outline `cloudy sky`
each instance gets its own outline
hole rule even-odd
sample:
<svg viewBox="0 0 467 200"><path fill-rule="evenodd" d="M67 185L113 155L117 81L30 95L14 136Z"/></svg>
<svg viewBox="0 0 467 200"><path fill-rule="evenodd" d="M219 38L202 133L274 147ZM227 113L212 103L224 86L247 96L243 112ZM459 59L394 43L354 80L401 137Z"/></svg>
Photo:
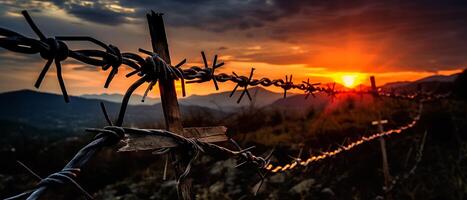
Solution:
<svg viewBox="0 0 467 200"><path fill-rule="evenodd" d="M25 9L29 11L40 28L48 36L81 35L92 36L106 43L116 45L123 51L136 52L139 47L151 49L145 14L151 10L164 13L172 60L174 63L186 57L190 65L201 62L200 50L206 51L209 59L216 53L226 64L220 72L235 72L246 75L251 67L256 67L255 77L281 78L286 74L293 74L296 81L308 78L315 82L339 81L341 75L356 74L366 81L368 75L376 75L378 83L418 79L424 76L457 72L467 66L467 1L437 1L423 0L401 1L362 1L334 0L320 1L286 0L202 0L198 1L190 0L128 0L114 1L110 0L88 1L62 0L50 1L20 1L0 0L0 26L36 38L19 12ZM0 92L33 87L34 82L45 62L37 55L23 55L0 49ZM124 79L125 70L121 70L109 89L102 88L107 72L75 62L64 64L64 77L70 94L124 92L133 79ZM59 88L52 68L41 87L43 91L58 92ZM215 92L211 83L188 86L188 94L203 94ZM98 48L84 43L70 43L70 48ZM221 90L230 90L234 85L222 83Z"/></svg>

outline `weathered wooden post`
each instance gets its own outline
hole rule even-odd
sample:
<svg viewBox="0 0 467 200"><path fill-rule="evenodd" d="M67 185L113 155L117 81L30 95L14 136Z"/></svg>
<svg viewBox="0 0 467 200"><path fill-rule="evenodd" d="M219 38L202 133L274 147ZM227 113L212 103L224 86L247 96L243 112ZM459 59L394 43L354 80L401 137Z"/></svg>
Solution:
<svg viewBox="0 0 467 200"><path fill-rule="evenodd" d="M177 98L174 80L169 78L170 79L160 79L159 82L160 95L164 114L166 129L174 133L181 135L185 137L194 138L207 142L214 142L225 141L228 139L225 135L226 128L222 126L218 127L183 128L181 120L181 114ZM157 53L167 64L171 63L167 40L162 14L151 12L147 17L150 32L153 51ZM174 147L178 145L168 138L148 136L130 136L127 146L123 147L120 151L128 151L147 150L165 147ZM175 166L175 171L178 177L183 173L184 169L187 165L189 153L180 148L176 153L172 153L170 156L178 162ZM178 195L179 199L192 199L193 195L191 191L192 180L188 178L181 181L178 186Z"/></svg>
<svg viewBox="0 0 467 200"><path fill-rule="evenodd" d="M379 141L382 155L382 166L384 177L384 186L387 187L390 185L391 180L391 176L389 170L389 166L388 162L387 155L385 140L383 137L379 137ZM372 122L372 125L377 125L378 127L378 131L383 133L384 129L383 124L387 123L389 121L385 120L382 120L380 111L378 110L377 112L378 118L377 120ZM378 93L375 81L375 77L371 76L370 78L372 91L374 97L376 98L378 97ZM386 195L386 199L391 199L391 197Z"/></svg>
<svg viewBox="0 0 467 200"><path fill-rule="evenodd" d="M186 137L193 137L205 142L218 142L226 140L225 131L226 131L224 126L208 127L203 127L183 128L181 120L181 114L179 106L175 87L175 83L173 79L159 79L159 85L161 100L165 121L166 129L170 131ZM151 12L151 14L147 14L148 23L151 37L151 41L153 49L169 66L171 62L162 14ZM168 146L154 144L153 148L168 147L174 147L175 143Z"/></svg>
<svg viewBox="0 0 467 200"><path fill-rule="evenodd" d="M174 80L172 79L159 79L159 87L162 106L165 120L166 130L183 135L183 127L181 121L181 115L178 103ZM157 53L167 64L171 64L169 49L163 20L162 13L157 13L151 12L147 17L153 51ZM191 189L191 180L187 179L179 183L178 193L179 199L191 199L192 194ZM186 163L182 161L187 160L183 158L186 152L180 152L179 156L173 153L171 154L174 159L179 161L174 168L178 177L181 174Z"/></svg>

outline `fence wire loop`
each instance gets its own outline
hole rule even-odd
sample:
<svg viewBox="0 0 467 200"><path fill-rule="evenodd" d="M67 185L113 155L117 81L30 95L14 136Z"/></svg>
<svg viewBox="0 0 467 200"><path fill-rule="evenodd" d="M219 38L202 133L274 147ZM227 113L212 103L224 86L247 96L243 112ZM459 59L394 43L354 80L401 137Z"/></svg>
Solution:
<svg viewBox="0 0 467 200"><path fill-rule="evenodd" d="M122 127L114 126L107 126L102 129L91 129L89 128L85 130L88 132L93 132L98 134L94 137L94 140L105 137L108 138L107 140L109 144L109 145L114 144L115 144L124 138L124 130Z"/></svg>
<svg viewBox="0 0 467 200"><path fill-rule="evenodd" d="M139 51L150 56L145 59L145 63L141 65L140 69L136 70L133 72L127 75L128 76L138 73L139 76L145 77L146 81L150 83L144 94L142 100L143 102L149 91L151 91L153 87L157 82L159 80L180 80L181 78L182 84L182 92L185 96L185 89L183 73L180 68L185 62L186 64L186 59L183 60L175 66L172 66L165 62L157 53L146 50L140 48Z"/></svg>
<svg viewBox="0 0 467 200"><path fill-rule="evenodd" d="M109 50L106 52L112 55L116 55L116 57L104 57L104 62L107 62L107 64L103 65L101 69L106 70L110 68L111 67L112 68L104 85L104 88L108 88L110 83L118 72L118 68L123 64L123 58L118 47L111 45L109 45ZM111 58L113 59L108 59Z"/></svg>

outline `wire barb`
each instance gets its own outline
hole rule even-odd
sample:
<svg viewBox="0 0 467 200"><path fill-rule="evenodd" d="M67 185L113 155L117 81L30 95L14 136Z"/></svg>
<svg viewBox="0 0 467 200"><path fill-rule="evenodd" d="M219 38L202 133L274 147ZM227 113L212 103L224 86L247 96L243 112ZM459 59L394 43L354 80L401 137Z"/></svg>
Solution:
<svg viewBox="0 0 467 200"><path fill-rule="evenodd" d="M250 74L248 78L244 76L238 76L234 71L233 73L237 79L238 80L239 80L230 95L230 97L232 97L238 87L243 87L243 91L241 92L240 96L237 101L237 103L240 103L241 100L245 94L247 95L250 101L252 101L252 98L248 90L248 86L249 86L252 80L253 75L255 68L251 68Z"/></svg>
<svg viewBox="0 0 467 200"><path fill-rule="evenodd" d="M40 39L38 42L40 41L44 48L39 51L42 58L47 60L47 61L42 70L34 86L37 88L39 88L46 74L49 69L52 62L55 62L57 77L59 84L61 90L66 103L69 103L69 99L65 85L62 75L61 68L61 62L67 58L69 53L67 45L61 41L59 41L54 38L46 38L44 34L40 30L34 22L30 16L27 11L23 10L22 13L29 25ZM31 48L34 46L30 43Z"/></svg>
<svg viewBox="0 0 467 200"><path fill-rule="evenodd" d="M284 92L284 100L287 96L287 90L289 90L295 87L294 86L294 85L292 81L293 75L292 76L291 74L289 79L287 75L285 77L285 81L283 85L281 87L283 88Z"/></svg>

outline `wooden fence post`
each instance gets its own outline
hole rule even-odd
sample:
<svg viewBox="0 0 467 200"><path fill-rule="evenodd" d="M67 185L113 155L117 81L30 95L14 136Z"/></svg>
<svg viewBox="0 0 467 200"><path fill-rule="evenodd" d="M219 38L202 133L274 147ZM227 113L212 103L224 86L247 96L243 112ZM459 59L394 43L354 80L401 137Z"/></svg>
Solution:
<svg viewBox="0 0 467 200"><path fill-rule="evenodd" d="M384 186L387 187L390 185L391 181L391 176L389 171L389 167L387 155L385 139L382 137L380 137L379 140L382 156L382 166L384 177ZM377 121L373 121L372 124L378 126L378 131L383 133L384 129L383 124L389 122L386 120L382 120L380 110L377 111L378 118ZM378 97L378 93L375 81L375 77L371 76L370 78L372 91L374 97L376 98ZM385 199L393 199L388 194Z"/></svg>
<svg viewBox="0 0 467 200"><path fill-rule="evenodd" d="M177 134L184 134L181 118L181 112L178 103L174 80L172 79L160 79L159 82L160 95L165 121L166 129ZM147 14L148 23L150 32L153 51L157 53L167 64L171 63L168 45L162 14L160 13L154 13L153 11L149 14ZM187 200L192 199L192 191L191 193L192 180L188 178L179 183L178 194L179 199L183 199ZM179 161L175 165L175 171L178 177L182 173L186 164L186 156L187 152L179 152L175 153L171 153L171 157L177 161Z"/></svg>

